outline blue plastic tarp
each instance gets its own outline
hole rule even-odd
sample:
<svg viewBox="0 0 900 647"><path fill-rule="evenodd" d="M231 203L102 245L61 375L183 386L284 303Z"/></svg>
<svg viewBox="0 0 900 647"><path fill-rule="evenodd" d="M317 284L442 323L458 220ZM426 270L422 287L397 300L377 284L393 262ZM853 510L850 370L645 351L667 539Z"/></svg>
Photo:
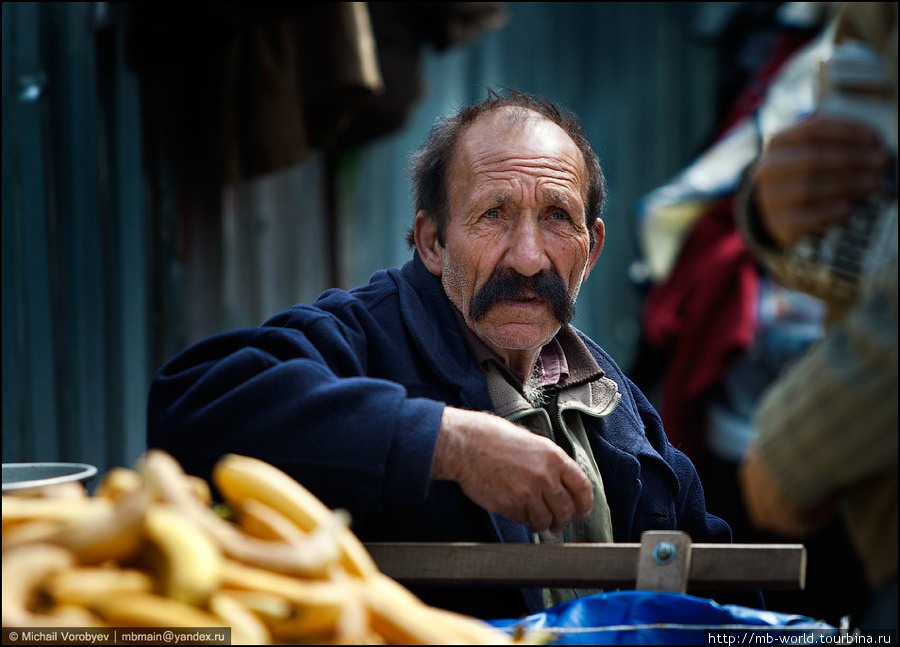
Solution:
<svg viewBox="0 0 900 647"><path fill-rule="evenodd" d="M838 629L826 623L803 616L772 612L735 605L722 605L708 599L684 594L628 590L597 594L557 605L542 612L518 619L495 620L490 623L514 634L518 630L537 630L549 632L547 644L555 645L714 644L730 645L739 644L781 644L802 645L822 643L825 637L838 635Z"/></svg>

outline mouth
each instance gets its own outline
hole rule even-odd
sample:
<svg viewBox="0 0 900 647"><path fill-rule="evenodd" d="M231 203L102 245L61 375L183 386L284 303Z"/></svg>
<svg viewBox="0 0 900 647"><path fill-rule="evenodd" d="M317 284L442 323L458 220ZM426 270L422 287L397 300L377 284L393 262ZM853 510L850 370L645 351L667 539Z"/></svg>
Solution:
<svg viewBox="0 0 900 647"><path fill-rule="evenodd" d="M473 320L477 321L484 317L492 307L500 305L521 310L531 316L537 311L544 308L549 309L555 318L562 323L568 323L572 316L573 310L566 287L559 276L548 270L533 276L525 277L511 271L496 272L471 298L470 310Z"/></svg>
<svg viewBox="0 0 900 647"><path fill-rule="evenodd" d="M515 297L517 298L505 299L497 303L497 305L504 306L516 310L533 312L543 309L548 306L547 301L538 297Z"/></svg>
<svg viewBox="0 0 900 647"><path fill-rule="evenodd" d="M521 296L509 299L506 301L513 303L540 304L544 303L544 299L536 296Z"/></svg>

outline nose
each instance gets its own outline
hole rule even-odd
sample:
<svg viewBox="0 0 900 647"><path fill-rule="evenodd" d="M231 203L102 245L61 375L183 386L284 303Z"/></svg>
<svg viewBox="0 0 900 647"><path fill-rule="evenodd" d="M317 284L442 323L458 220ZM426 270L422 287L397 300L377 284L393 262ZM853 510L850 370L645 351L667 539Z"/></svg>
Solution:
<svg viewBox="0 0 900 647"><path fill-rule="evenodd" d="M520 218L514 227L508 232L509 244L505 257L506 265L524 276L531 276L551 267L550 260L545 250L543 235L538 224L532 218Z"/></svg>

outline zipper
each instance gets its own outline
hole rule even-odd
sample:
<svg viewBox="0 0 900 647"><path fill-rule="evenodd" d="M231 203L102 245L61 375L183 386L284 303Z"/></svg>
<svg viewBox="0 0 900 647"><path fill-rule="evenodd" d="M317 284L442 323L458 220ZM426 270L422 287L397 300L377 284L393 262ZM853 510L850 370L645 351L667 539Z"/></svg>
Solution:
<svg viewBox="0 0 900 647"><path fill-rule="evenodd" d="M539 408L531 408L519 412L505 419L511 422L516 422L527 416L537 413L544 413L551 431L551 435L553 434L552 423L545 409Z"/></svg>
<svg viewBox="0 0 900 647"><path fill-rule="evenodd" d="M615 402L606 414L600 414L579 403L575 403L567 404L561 407L557 406L556 410L557 414L558 427L562 430L566 440L572 448L574 453L574 443L570 435L563 419L563 413L567 411L577 411L595 418L603 418L614 410L618 404L621 398L621 394L616 393ZM551 423L551 434L553 434L553 428Z"/></svg>
<svg viewBox="0 0 900 647"><path fill-rule="evenodd" d="M558 441L550 411L544 407L534 407L523 410L505 418L511 422L515 423L526 417L540 413L548 425L550 440L565 450L575 460L575 444L570 434L563 418L564 411L574 410L595 418L603 418L614 410L618 405L621 399L621 394L617 392L611 405L600 413L578 402L572 402L559 406L559 390L554 387L551 394L557 424L562 433L563 439L568 445L568 449ZM563 530L563 541L570 544L573 539L573 524L569 523ZM583 598L585 593L581 588L570 587L576 598ZM631 513L632 524L636 504L635 500ZM640 481L637 486L640 490Z"/></svg>
<svg viewBox="0 0 900 647"><path fill-rule="evenodd" d="M564 411L577 411L595 418L603 418L615 409L621 399L621 394L617 393L613 404L605 414L600 414L579 403L572 403L561 406L558 406L558 399L556 410L559 427L562 431L567 441L572 449L572 455L574 460L575 445L569 433L563 417ZM572 524L568 524L564 530L564 541L568 543L572 541ZM571 588L576 598L582 598L585 594L580 588ZM551 423L551 434L553 433Z"/></svg>

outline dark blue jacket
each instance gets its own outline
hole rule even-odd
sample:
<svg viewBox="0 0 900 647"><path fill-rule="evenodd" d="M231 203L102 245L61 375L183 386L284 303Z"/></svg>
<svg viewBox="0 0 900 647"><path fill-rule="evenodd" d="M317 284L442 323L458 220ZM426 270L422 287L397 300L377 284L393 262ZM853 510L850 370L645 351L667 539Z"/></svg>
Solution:
<svg viewBox="0 0 900 647"><path fill-rule="evenodd" d="M169 451L192 473L207 477L214 462L226 452L255 456L285 470L332 508L344 508L352 514L354 532L364 541L435 541L530 542L529 529L479 508L453 483L428 479L444 405L474 410L492 409L484 375L470 355L439 279L429 273L416 255L405 266L375 273L368 285L350 291L328 290L312 305L296 305L256 328L231 331L201 341L172 358L158 373L151 386L148 411L148 445ZM728 524L706 512L702 487L691 461L667 442L659 416L647 399L598 345L581 335L607 377L616 382L623 399L607 418L585 417L585 423L605 485L616 542L638 542L643 530L678 529L688 532L695 542L731 542ZM538 590L452 588L414 591L428 603L487 618L510 618L542 608Z"/></svg>

